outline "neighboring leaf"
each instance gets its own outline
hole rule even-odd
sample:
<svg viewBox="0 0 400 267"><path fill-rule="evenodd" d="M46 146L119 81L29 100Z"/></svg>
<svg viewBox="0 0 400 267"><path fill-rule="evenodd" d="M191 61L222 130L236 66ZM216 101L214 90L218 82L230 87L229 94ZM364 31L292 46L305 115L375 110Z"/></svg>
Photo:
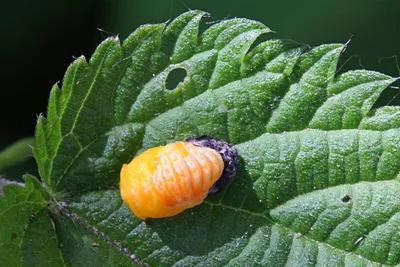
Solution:
<svg viewBox="0 0 400 267"><path fill-rule="evenodd" d="M0 266L62 266L66 265L73 266L139 266L136 262L131 260L126 254L103 240L88 229L80 222L74 222L70 219L60 214L51 214L48 208L49 197L35 177L26 175L25 180L25 188L18 185L8 185L5 189L5 195L0 197Z"/></svg>
<svg viewBox="0 0 400 267"><path fill-rule="evenodd" d="M81 56L67 70L61 90L56 85L51 91L47 116L39 118L36 132L37 146L34 152L42 179L51 195L58 201L64 200L67 217L56 213L55 224L58 238L64 245L62 252L66 265L115 263L113 256L110 262L104 261L109 255L124 256L119 250L136 259L132 264L149 264L153 266L316 266L377 266L383 263L393 266L400 263L397 236L397 176L400 170L400 111L396 108L371 109L381 92L397 79L378 73L364 70L351 71L335 77L337 62L344 48L341 44L322 45L311 49L288 40L268 40L250 49L260 34L271 32L264 24L244 19L231 19L214 25L199 35L199 24L205 13L201 11L189 11L168 24L146 25L136 30L121 46L117 38L109 38L101 44L88 62ZM203 134L234 143L241 159L241 167L235 180L216 196L208 197L204 203L171 218L142 221L135 217L121 200L118 188L119 172L122 164L130 161L135 155L148 148ZM365 212L347 222L348 228L359 230L346 236L337 233L343 226L334 223L349 213L356 199L361 199ZM188 75L172 91L164 85L173 69L184 69ZM87 230L99 235L105 240L98 254L88 247ZM313 232L311 220L325 210L336 217ZM381 205L365 206L367 195L382 201ZM338 196L342 206L335 211Z"/></svg>
<svg viewBox="0 0 400 267"><path fill-rule="evenodd" d="M46 228L46 222L48 227L47 231L51 231L50 219L47 215L47 221L42 220L43 211L46 207L49 197L36 178L28 175L25 178L25 187L14 184L6 186L4 189L5 196L0 196L0 220L1 224L0 231L0 266L21 266L25 264L44 264L41 266L51 266L45 264L49 258L55 258L53 263L57 263L56 259L58 254L57 247L45 246L41 248L37 245L27 247L25 242L30 242L32 232L39 228ZM35 244L39 244L44 240L50 245L55 243L51 240L47 240L45 235L35 235Z"/></svg>
<svg viewBox="0 0 400 267"><path fill-rule="evenodd" d="M23 240L21 246L22 258L20 259L18 254L13 254L12 259L14 263L8 266L50 266L62 266L64 263L56 235L54 225L54 223L49 215L49 211L44 208L36 213L31 215L31 220L28 226L24 229Z"/></svg>
<svg viewBox="0 0 400 267"><path fill-rule="evenodd" d="M17 141L0 151L0 193L1 195L2 180L1 182L2 177L8 181L3 180L5 184L9 183L7 181L22 183L23 183L23 177L26 173L34 176L38 176L37 165L32 152L33 148L35 145L35 137L27 137Z"/></svg>
<svg viewBox="0 0 400 267"><path fill-rule="evenodd" d="M3 169L0 174L0 179L3 178L7 179L7 180L19 183L23 183L23 176L27 174L37 177L39 176L39 174L37 168L37 164L34 158L31 155L31 157L23 161L16 162L16 163L10 166Z"/></svg>
<svg viewBox="0 0 400 267"><path fill-rule="evenodd" d="M28 137L19 140L7 147L0 151L0 175L4 170L4 169L10 166L17 164L22 161L26 161L27 159L32 158L32 147L34 147L35 143L35 139L32 137Z"/></svg>

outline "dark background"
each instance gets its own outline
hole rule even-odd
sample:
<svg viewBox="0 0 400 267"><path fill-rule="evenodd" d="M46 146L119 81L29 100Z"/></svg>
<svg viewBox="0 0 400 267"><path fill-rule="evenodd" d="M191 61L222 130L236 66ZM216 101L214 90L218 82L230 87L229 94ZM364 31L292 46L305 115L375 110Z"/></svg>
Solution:
<svg viewBox="0 0 400 267"><path fill-rule="evenodd" d="M345 44L351 37L351 42L343 56L339 65L342 71L360 68L372 69L394 76L400 76L399 69L395 56L400 54L400 0L338 0L334 1L322 0L239 0L125 0L121 1L103 0L69 0L57 1L43 0L39 1L24 0L3 2L1 9L2 29L0 47L2 56L0 100L0 112L2 120L0 130L0 149L8 144L25 136L33 136L37 115L46 111L48 95L52 85L62 80L65 70L75 57L84 55L88 58L102 40L108 36L118 34L122 40L141 24L164 22L190 9L202 9L211 13L213 20L237 17L245 17L261 21L276 32L276 37L288 38L314 46L325 43L340 42ZM393 99L399 92L398 83L387 89L378 101L378 105L400 104L400 99Z"/></svg>

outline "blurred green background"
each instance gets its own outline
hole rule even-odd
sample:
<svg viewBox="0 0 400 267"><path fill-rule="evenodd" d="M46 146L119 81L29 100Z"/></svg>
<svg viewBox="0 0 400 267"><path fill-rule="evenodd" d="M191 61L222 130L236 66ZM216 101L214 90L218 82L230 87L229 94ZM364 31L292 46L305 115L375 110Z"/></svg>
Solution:
<svg viewBox="0 0 400 267"><path fill-rule="evenodd" d="M400 76L395 56L400 54L400 0L338 0L334 1L320 0L248 0L244 1L200 0L124 0L120 1L102 0L88 0L84 1L72 0L53 1L45 0L38 1L21 0L19 1L3 1L1 18L3 27L1 42L2 61L0 106L2 119L0 135L0 149L23 137L33 135L38 113L45 113L49 91L54 83L61 82L66 69L73 59L83 54L88 58L103 39L111 35L119 35L122 40L141 24L164 22L190 9L200 9L210 12L212 16L208 21L218 21L226 18L245 17L261 21L276 32L275 37L291 39L314 46L325 43L339 42L344 43L352 39L340 62L341 71L360 68L372 69L394 76ZM398 84L393 84L379 100L379 105L400 104L399 98L392 100L399 93Z"/></svg>

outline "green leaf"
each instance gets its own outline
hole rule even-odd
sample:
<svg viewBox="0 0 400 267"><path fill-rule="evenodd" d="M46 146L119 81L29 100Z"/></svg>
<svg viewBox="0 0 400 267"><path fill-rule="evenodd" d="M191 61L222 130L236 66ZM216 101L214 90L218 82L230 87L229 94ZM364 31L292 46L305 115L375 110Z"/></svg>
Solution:
<svg viewBox="0 0 400 267"><path fill-rule="evenodd" d="M400 259L400 238L399 234L400 226L400 190L399 181L395 181L367 182L354 185L343 185L304 195L294 199L271 211L272 218L279 223L295 231L306 235L311 239L322 242L342 250L364 255L372 260L389 265L396 265Z"/></svg>
<svg viewBox="0 0 400 267"><path fill-rule="evenodd" d="M10 182L15 182L22 183L23 181L22 177L26 174L30 174L38 177L37 165L33 157L32 151L35 144L35 137L27 137L19 140L3 149L0 153L0 194L2 194L2 188L4 184L8 184Z"/></svg>
<svg viewBox="0 0 400 267"><path fill-rule="evenodd" d="M26 175L25 180L25 187L13 184L5 187L5 195L0 197L0 219L2 227L0 227L0 266L7 266L101 266L139 266L137 262L131 260L132 253L122 252L114 246L110 246L110 240L106 241L98 235L93 234L82 221L75 221L59 213L55 214L50 213L53 208L49 207L49 196L35 177Z"/></svg>
<svg viewBox="0 0 400 267"><path fill-rule="evenodd" d="M373 116L367 117L365 117L361 123L360 128L364 129L377 130L385 130L395 128L399 128L400 126L400 107L394 106L387 106L378 109L374 112Z"/></svg>
<svg viewBox="0 0 400 267"><path fill-rule="evenodd" d="M65 265L110 264L118 261L104 261L108 256L141 265L162 266L361 266L400 265L398 217L398 174L400 170L400 113L398 108L391 106L372 111L372 106L384 89L397 79L375 72L360 69L335 76L339 58L345 47L341 44L322 45L311 49L289 40L270 39L252 48L257 37L271 31L261 23L245 19L232 19L215 24L200 34L199 25L205 13L201 11L189 11L168 24L148 25L140 27L120 45L118 38L109 38L101 44L88 62L82 57L73 62L66 72L61 90L57 85L51 91L47 115L39 118L36 131L37 146L34 152L42 179L49 193L59 204L53 209L65 212L66 216L55 213L56 240L64 245L61 251ZM235 180L218 195L207 198L202 204L171 218L142 221L135 217L120 198L118 184L120 167L145 149L194 136L205 134L234 143L241 160L241 167ZM176 69L184 69L188 75L172 90L168 90L165 85L170 73ZM94 251L88 246L90 231L103 240L104 250Z"/></svg>
<svg viewBox="0 0 400 267"><path fill-rule="evenodd" d="M294 197L313 191L342 184L351 184L363 181L374 181L394 179L400 170L400 129L394 129L383 132L360 130L343 130L331 131L311 130L275 135L266 134L255 140L236 146L245 163L245 176L253 182L253 187L258 196L269 208L274 207Z"/></svg>
<svg viewBox="0 0 400 267"><path fill-rule="evenodd" d="M0 151L0 173L4 171L4 169L13 165L15 165L23 161L25 161L32 157L32 148L35 144L35 139L32 137L28 137L21 139L12 144Z"/></svg>
<svg viewBox="0 0 400 267"><path fill-rule="evenodd" d="M77 221L68 217L59 214L55 219L54 225L57 230L58 248L61 254L62 254L63 262L58 265L50 265L53 266L89 266L93 267L100 266L138 266L143 265L140 260L134 261L135 257L136 256L128 251L124 251L115 244L112 244L113 240L105 240L100 235L92 233L97 229L92 228L81 221ZM39 263L37 266L41 266Z"/></svg>
<svg viewBox="0 0 400 267"><path fill-rule="evenodd" d="M54 240L48 239L46 235L51 228L50 222L50 218L43 213L48 201L49 197L36 178L28 175L25 178L25 187L14 184L9 185L4 188L5 195L0 197L0 221L1 221L0 234L0 264L4 266L21 266L25 264L36 263L42 263L42 266L51 266L45 263L49 257L51 260L54 256L54 262L50 263L57 263L57 249L52 249L51 245L54 245ZM38 231L42 233L35 241L31 240L32 233ZM41 242L46 242L47 246L41 247Z"/></svg>

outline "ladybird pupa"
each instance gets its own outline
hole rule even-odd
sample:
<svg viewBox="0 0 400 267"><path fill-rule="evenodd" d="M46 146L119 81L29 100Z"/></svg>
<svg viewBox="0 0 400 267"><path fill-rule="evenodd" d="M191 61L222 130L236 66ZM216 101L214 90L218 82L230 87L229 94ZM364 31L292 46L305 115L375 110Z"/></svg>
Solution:
<svg viewBox="0 0 400 267"><path fill-rule="evenodd" d="M210 194L214 194L220 190L223 184L231 180L235 174L238 163L236 152L232 146L223 141L217 140L207 136L188 138L186 142L177 142L149 149L136 157L128 164L123 165L120 175L120 187L121 197L136 216L143 220L147 218L160 218L172 216L199 204Z"/></svg>

